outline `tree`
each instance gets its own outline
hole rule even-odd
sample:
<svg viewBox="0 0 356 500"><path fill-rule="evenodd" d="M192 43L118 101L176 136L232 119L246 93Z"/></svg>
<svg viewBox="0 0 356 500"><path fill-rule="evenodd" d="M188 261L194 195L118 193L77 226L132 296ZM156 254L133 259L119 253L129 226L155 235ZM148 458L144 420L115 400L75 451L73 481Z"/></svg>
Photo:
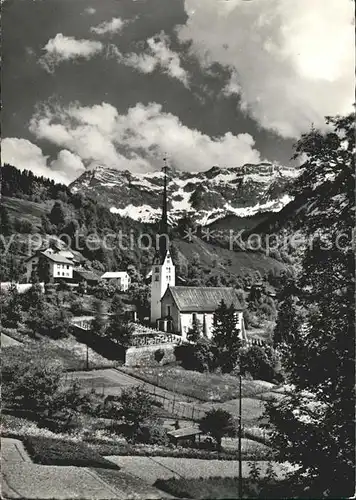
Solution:
<svg viewBox="0 0 356 500"><path fill-rule="evenodd" d="M81 392L78 383L74 382L68 386L65 381L61 364L53 362L49 364L37 364L30 362L13 363L12 359L5 359L2 365L2 379L4 383L2 395L2 402L5 408L18 409L30 411L45 423L55 418L58 421L56 427L65 430L69 425L74 416L81 410L88 409L88 405L90 401L89 395Z"/></svg>
<svg viewBox="0 0 356 500"><path fill-rule="evenodd" d="M51 211L49 217L50 222L53 224L58 228L59 228L65 224L65 213L61 202L60 201L56 201L53 206Z"/></svg>
<svg viewBox="0 0 356 500"><path fill-rule="evenodd" d="M236 310L232 304L228 308L223 299L214 313L213 320L213 342L216 349L217 363L225 373L233 370L237 363L239 355L239 350L241 346L240 333L239 329L237 327L237 322L238 322Z"/></svg>
<svg viewBox="0 0 356 500"><path fill-rule="evenodd" d="M175 352L176 359L179 361L184 369L197 371L201 372L212 371L216 368L216 350L212 342L202 336L193 344L183 344L176 347Z"/></svg>
<svg viewBox="0 0 356 500"><path fill-rule="evenodd" d="M2 205L0 207L0 233L4 236L10 236L13 232L13 225L11 220L7 209Z"/></svg>
<svg viewBox="0 0 356 500"><path fill-rule="evenodd" d="M102 300L98 299L94 299L93 302L94 318L91 323L91 331L96 335L102 336L104 334L105 330L104 307Z"/></svg>
<svg viewBox="0 0 356 500"><path fill-rule="evenodd" d="M21 364L12 364L5 361L2 369L4 388L3 401L5 407L15 407L29 410L44 415L48 415L49 410L53 404L53 396L60 387L61 370L58 364L54 363L47 365Z"/></svg>
<svg viewBox="0 0 356 500"><path fill-rule="evenodd" d="M43 234L47 234L52 235L55 231L55 229L53 225L50 221L47 215L43 214L41 217L41 231Z"/></svg>
<svg viewBox="0 0 356 500"><path fill-rule="evenodd" d="M34 307L30 308L28 317L26 324L31 328L33 332L54 339L59 339L68 336L70 325L70 321L68 311L62 307L59 307L49 303L41 305L42 308Z"/></svg>
<svg viewBox="0 0 356 500"><path fill-rule="evenodd" d="M240 349L240 372L243 376L248 373L252 375L253 378L272 382L280 379L281 375L278 371L278 357L275 351L271 347L267 346L262 347L255 345L250 347Z"/></svg>
<svg viewBox="0 0 356 500"><path fill-rule="evenodd" d="M110 312L116 315L120 316L123 314L124 310L124 304L121 296L117 293L113 296L113 298L110 307Z"/></svg>
<svg viewBox="0 0 356 500"><path fill-rule="evenodd" d="M130 302L136 306L139 320L143 320L150 312L150 288L148 285L144 285L133 283L130 288L128 292Z"/></svg>
<svg viewBox="0 0 356 500"><path fill-rule="evenodd" d="M221 451L222 447L221 445L222 441L222 437L227 436L232 436L236 434L235 424L232 415L228 412L224 410L220 409L212 409L200 420L199 424L199 428L202 432L211 436L216 442L218 451Z"/></svg>
<svg viewBox="0 0 356 500"><path fill-rule="evenodd" d="M196 342L201 336L202 332L202 326L200 322L198 320L196 316L194 316L193 319L192 326L188 329L187 334L187 340L192 342Z"/></svg>
<svg viewBox="0 0 356 500"><path fill-rule="evenodd" d="M114 405L112 412L111 417L122 422L123 426L122 430L124 430L126 439L129 441L134 441L142 428L148 421L154 420L154 401L150 394L146 390L139 386L128 389L124 389L119 399L119 405Z"/></svg>
<svg viewBox="0 0 356 500"><path fill-rule="evenodd" d="M123 348L126 349L132 345L132 336L134 332L134 325L125 320L119 315L115 315L111 317L107 330L106 328L105 335L112 339L116 343Z"/></svg>
<svg viewBox="0 0 356 500"><path fill-rule="evenodd" d="M16 284L12 283L8 291L8 298L6 306L5 313L4 323L9 327L16 328L19 322L21 322L23 318L23 313L21 305L21 300L17 288Z"/></svg>
<svg viewBox="0 0 356 500"><path fill-rule="evenodd" d="M302 136L296 147L296 156L304 158L303 170L293 187L293 194L305 199L305 213L300 218L304 233L311 243L305 248L296 287L293 295L305 312L305 318L299 326L295 321L294 341L284 350L284 365L288 373L289 382L294 386L293 393L286 396L282 401L268 405L267 412L274 431L274 443L279 452L279 458L301 466L291 478L291 482L296 488L292 496L302 495L311 498L329 497L340 498L352 496L354 489L355 465L355 409L353 400L355 375L354 352L354 254L352 246L352 232L354 225L354 193L355 185L354 162L355 148L354 113L346 117L327 118L327 122L331 128L324 134L314 129Z"/></svg>
<svg viewBox="0 0 356 500"><path fill-rule="evenodd" d="M279 310L276 323L273 334L273 343L274 347L280 347L287 344L291 345L301 324L302 318L302 314L299 310L296 285L294 281L290 281L286 283L279 296Z"/></svg>

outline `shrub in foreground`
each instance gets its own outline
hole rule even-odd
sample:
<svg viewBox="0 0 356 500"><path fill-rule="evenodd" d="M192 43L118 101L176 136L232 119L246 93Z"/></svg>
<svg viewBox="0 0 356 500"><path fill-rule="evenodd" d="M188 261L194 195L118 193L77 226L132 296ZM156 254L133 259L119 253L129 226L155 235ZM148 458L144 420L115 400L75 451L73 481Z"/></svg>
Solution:
<svg viewBox="0 0 356 500"><path fill-rule="evenodd" d="M79 442L60 440L42 437L25 437L24 444L29 454L35 463L46 465L77 466L82 467L91 467L117 469L119 468L117 465L105 459L94 450L85 444Z"/></svg>
<svg viewBox="0 0 356 500"><path fill-rule="evenodd" d="M172 478L165 480L160 479L155 482L154 486L173 495L175 497L181 498L206 499L234 499L238 498L238 477L211 477L209 478L198 478L190 479L182 478L180 479ZM255 490L257 489L251 481L247 479L243 481L243 498L256 498Z"/></svg>

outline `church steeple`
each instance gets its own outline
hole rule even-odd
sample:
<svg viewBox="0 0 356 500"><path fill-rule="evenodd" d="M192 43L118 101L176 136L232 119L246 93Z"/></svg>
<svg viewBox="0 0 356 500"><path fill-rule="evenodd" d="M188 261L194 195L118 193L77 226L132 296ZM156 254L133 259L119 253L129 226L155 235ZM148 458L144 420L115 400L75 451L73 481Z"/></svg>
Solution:
<svg viewBox="0 0 356 500"><path fill-rule="evenodd" d="M151 295L151 325L156 326L157 321L161 316L161 299L168 286L175 286L175 267L170 254L169 247L168 222L167 176L168 167L166 158L164 158L164 165L162 169L164 174L163 183L162 215L159 227L159 244L153 261L152 268Z"/></svg>
<svg viewBox="0 0 356 500"><path fill-rule="evenodd" d="M160 234L168 234L168 210L167 189L167 172L168 168L167 163L167 158L164 158L164 165L162 169L164 176L163 183L164 181L163 188L162 210L162 213L160 225Z"/></svg>

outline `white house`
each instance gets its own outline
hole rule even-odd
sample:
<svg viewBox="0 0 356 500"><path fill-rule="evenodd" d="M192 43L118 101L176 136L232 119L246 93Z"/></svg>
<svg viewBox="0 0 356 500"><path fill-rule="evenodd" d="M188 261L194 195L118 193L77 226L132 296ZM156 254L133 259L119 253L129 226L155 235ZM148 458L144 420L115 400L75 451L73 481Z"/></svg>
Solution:
<svg viewBox="0 0 356 500"><path fill-rule="evenodd" d="M102 280L109 281L116 284L123 291L127 291L131 284L131 279L129 275L126 271L120 271L116 272L105 272L101 277Z"/></svg>
<svg viewBox="0 0 356 500"><path fill-rule="evenodd" d="M49 248L38 252L25 261L27 282L31 282L31 276L33 272L37 273L40 279L44 279L46 281L58 281L59 279L70 280L73 278L74 256L69 250L58 250L53 248Z"/></svg>
<svg viewBox="0 0 356 500"><path fill-rule="evenodd" d="M186 340L188 331L196 320L200 324L202 331L202 335L209 339L212 337L213 321L214 313L223 300L228 307L232 304L236 311L236 324L241 339L246 341L246 336L243 317L243 309L234 289L226 287L196 287L174 286L167 288L161 300L161 316L158 321L158 325L161 329L182 335L183 340Z"/></svg>

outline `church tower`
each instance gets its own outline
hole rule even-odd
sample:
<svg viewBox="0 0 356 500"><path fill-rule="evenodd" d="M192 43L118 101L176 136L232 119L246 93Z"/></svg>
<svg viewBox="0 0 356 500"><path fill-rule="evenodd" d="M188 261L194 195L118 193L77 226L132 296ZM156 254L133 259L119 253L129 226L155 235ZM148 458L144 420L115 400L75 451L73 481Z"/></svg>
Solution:
<svg viewBox="0 0 356 500"><path fill-rule="evenodd" d="M150 321L152 326L156 327L157 323L157 320L161 318L161 299L165 292L168 286L175 286L175 268L169 249L168 224L167 193L167 171L168 169L165 158L165 165L162 170L164 174L163 199L162 206L162 215L159 227L159 242L153 262L152 267L151 296L151 308Z"/></svg>

